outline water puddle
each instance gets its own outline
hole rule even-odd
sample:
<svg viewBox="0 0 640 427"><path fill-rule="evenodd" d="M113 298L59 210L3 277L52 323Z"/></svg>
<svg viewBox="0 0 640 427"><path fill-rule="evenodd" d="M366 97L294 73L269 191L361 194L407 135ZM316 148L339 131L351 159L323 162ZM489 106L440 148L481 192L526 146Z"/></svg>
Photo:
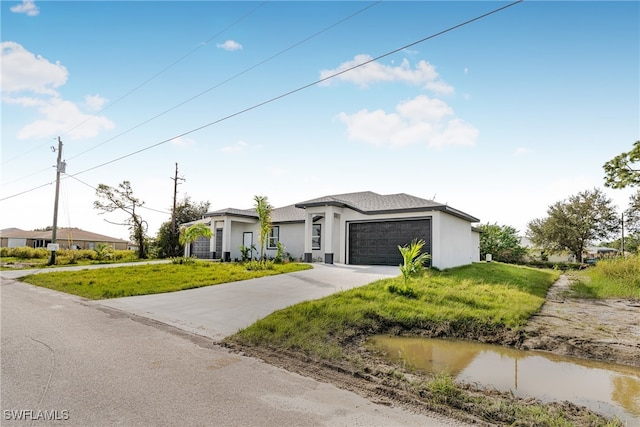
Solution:
<svg viewBox="0 0 640 427"><path fill-rule="evenodd" d="M626 366L559 356L542 352L516 350L495 345L449 340L403 337L375 336L370 339L367 345L372 350L382 352L392 361L403 363L416 370L427 373L447 372L461 382L472 383L502 391L511 391L519 397L535 397L544 402L555 401L569 401L608 416L616 416L629 425L640 425L640 369Z"/></svg>

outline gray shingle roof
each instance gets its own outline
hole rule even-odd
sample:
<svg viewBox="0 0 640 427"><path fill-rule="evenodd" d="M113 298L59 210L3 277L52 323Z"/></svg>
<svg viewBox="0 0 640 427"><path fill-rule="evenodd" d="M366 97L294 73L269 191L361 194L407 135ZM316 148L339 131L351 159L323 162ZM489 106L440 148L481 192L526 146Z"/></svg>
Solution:
<svg viewBox="0 0 640 427"><path fill-rule="evenodd" d="M480 222L477 218L438 202L417 197L402 193L387 195L382 195L369 191L331 195L309 200L280 208L272 209L272 222L276 223L304 221L304 209L308 207L321 206L331 206L346 207L364 214L373 214L396 213L436 210L443 211L471 222ZM258 218L254 209L238 209L229 208L207 213L205 217L231 215Z"/></svg>
<svg viewBox="0 0 640 427"><path fill-rule="evenodd" d="M291 222L304 221L304 209L298 208L294 205L290 205L284 207L272 209L271 218L273 223ZM207 213L204 217L221 216L240 216L244 217L259 218L255 210L256 209L240 209L229 208Z"/></svg>
<svg viewBox="0 0 640 427"><path fill-rule="evenodd" d="M364 192L350 193L337 195L327 196L298 203L295 206L300 208L330 205L350 208L365 214L374 214L398 212L405 212L429 210L440 210L473 222L479 222L479 219L441 203L431 200L424 199L402 193L387 195L382 195L369 191Z"/></svg>

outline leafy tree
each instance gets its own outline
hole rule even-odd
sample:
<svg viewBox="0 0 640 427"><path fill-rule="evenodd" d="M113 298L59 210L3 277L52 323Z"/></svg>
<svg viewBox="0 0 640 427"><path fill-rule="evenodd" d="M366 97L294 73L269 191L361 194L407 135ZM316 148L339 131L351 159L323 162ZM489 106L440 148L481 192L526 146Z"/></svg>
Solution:
<svg viewBox="0 0 640 427"><path fill-rule="evenodd" d="M628 208L624 213L625 221L625 228L631 233L640 234L640 189L636 193L631 196Z"/></svg>
<svg viewBox="0 0 640 427"><path fill-rule="evenodd" d="M202 202L193 202L189 196L185 196L183 200L176 205L176 227L174 230L171 220L162 223L158 231L155 241L155 246L158 257L162 258L179 256L184 252L184 248L179 242L179 225L194 221L200 219L209 211L210 205L210 201Z"/></svg>
<svg viewBox="0 0 640 427"><path fill-rule="evenodd" d="M211 228L207 225L203 223L197 223L187 227L183 226L180 231L179 243L184 246L191 244L199 238L204 237L211 238L213 234Z"/></svg>
<svg viewBox="0 0 640 427"><path fill-rule="evenodd" d="M260 233L259 235L260 251L261 258L264 262L265 258L266 260L264 251L267 240L272 227L271 216L272 206L270 205L266 196L256 196L254 198L254 207L258 216Z"/></svg>
<svg viewBox="0 0 640 427"><path fill-rule="evenodd" d="M527 234L533 243L552 253L566 250L575 255L577 260L582 260L582 253L586 246L598 240L605 240L619 230L619 219L610 199L608 199L600 189L594 189L581 192L562 201L556 202L547 209L548 218L535 219L528 224L528 230Z"/></svg>
<svg viewBox="0 0 640 427"><path fill-rule="evenodd" d="M624 188L628 186L640 186L640 141L636 141L630 151L622 153L605 163L603 166L605 173L605 186L613 188Z"/></svg>
<svg viewBox="0 0 640 427"><path fill-rule="evenodd" d="M134 196L129 181L122 181L117 188L108 186L104 184L99 184L95 194L100 198L94 204L94 208L104 211L102 213L110 213L119 210L124 212L128 215L128 219L120 225L127 225L131 233L131 237L138 247L138 257L144 260L147 256L146 247L146 239L147 223L142 218L140 214L136 212L136 208L142 207L144 203Z"/></svg>
<svg viewBox="0 0 640 427"><path fill-rule="evenodd" d="M480 236L480 254L482 259L485 259L486 254L492 254L492 260L509 263L518 263L522 261L527 252L525 248L521 246L517 230L513 227L506 225L500 225L496 224L483 224L478 227L481 231Z"/></svg>

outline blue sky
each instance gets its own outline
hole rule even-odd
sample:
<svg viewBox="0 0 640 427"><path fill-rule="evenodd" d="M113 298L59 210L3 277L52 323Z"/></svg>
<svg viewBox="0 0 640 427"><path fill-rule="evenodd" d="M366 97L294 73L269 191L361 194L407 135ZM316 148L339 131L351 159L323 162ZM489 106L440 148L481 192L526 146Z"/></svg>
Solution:
<svg viewBox="0 0 640 427"><path fill-rule="evenodd" d="M100 215L93 207L97 184L117 185L126 179L147 208L141 212L153 237L161 223L169 219L175 163L185 181L179 185L179 198L189 195L195 201L211 201L211 209L252 207L254 195L266 196L277 207L325 195L367 190L384 194L405 193L446 203L490 223L512 225L523 233L529 220L544 216L548 206L580 191L603 187L602 165L640 139L640 2L526 1L420 43L415 42L510 3L481 1L351 2L172 2L166 1L110 2L1 1L2 97L0 228L34 229L52 224L54 188L56 155L50 149L61 136L67 176L62 182L58 224L128 239L127 229L105 221L122 222L122 214ZM357 64L399 50L380 59L263 105L257 106ZM619 208L626 208L631 190L605 190Z"/></svg>

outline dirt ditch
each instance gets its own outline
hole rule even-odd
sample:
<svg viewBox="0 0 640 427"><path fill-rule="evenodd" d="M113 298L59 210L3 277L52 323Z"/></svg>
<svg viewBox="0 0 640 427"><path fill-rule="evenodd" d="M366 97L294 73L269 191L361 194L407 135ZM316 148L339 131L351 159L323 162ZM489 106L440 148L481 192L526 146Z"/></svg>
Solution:
<svg viewBox="0 0 640 427"><path fill-rule="evenodd" d="M517 347L524 349L532 349L548 351L558 354L640 367L640 300L616 299L594 300L570 298L569 289L572 279L569 275L563 275L548 292L547 299L540 312L533 316L525 329L523 342Z"/></svg>
<svg viewBox="0 0 640 427"><path fill-rule="evenodd" d="M569 290L572 278L564 274L549 290L546 301L539 313L533 316L524 330L514 334L509 331L478 331L475 337L466 333L464 338L523 349L540 350L562 355L640 367L640 301L619 299L591 300L571 298ZM430 398L429 393L416 389L415 384L426 379L409 372L403 371L364 349L364 338L345 347L345 360L335 362L317 361L299 352L284 352L278 349L243 347L228 343L229 347L290 371L314 378L360 394L376 403L401 406L416 412L434 411L473 425L491 425L512 424L507 420L502 421L499 414L487 417L487 408L503 407L512 403L529 404L528 399L516 398L512 394L480 389L470 385L463 386L470 397L483 397L483 407L473 408L464 403L442 402ZM567 402L548 404L555 411L561 412L577 426L597 425L590 411ZM427 336L448 337L445 329L436 331L392 331L399 334L405 332Z"/></svg>

